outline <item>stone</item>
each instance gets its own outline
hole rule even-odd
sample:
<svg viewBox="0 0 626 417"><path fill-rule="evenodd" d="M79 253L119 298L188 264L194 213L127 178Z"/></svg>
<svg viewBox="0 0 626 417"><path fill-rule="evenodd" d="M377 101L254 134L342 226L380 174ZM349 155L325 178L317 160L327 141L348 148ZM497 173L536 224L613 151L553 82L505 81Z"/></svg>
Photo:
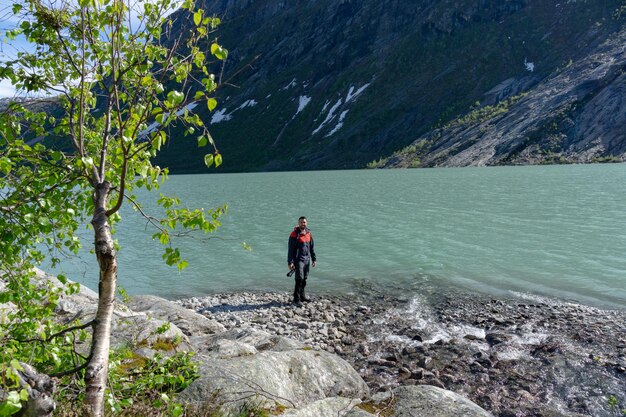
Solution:
<svg viewBox="0 0 626 417"><path fill-rule="evenodd" d="M132 345L145 346L149 347L160 341L170 345L172 350L180 350L187 351L191 350L188 338L176 325L167 321L149 317L142 313L130 316L121 318L116 317L112 322L111 337L111 343L112 347L119 346Z"/></svg>
<svg viewBox="0 0 626 417"><path fill-rule="evenodd" d="M207 318L200 314L169 301L159 297L150 295L133 296L127 306L137 312L143 312L153 317L174 323L185 335L214 334L219 333L226 330L224 326L216 321Z"/></svg>
<svg viewBox="0 0 626 417"><path fill-rule="evenodd" d="M358 417L360 414L350 414L356 405L360 403L360 400L341 397L332 397L312 402L298 409L288 410L281 414L282 417L320 417L325 416L348 417ZM369 414L365 414L365 416L372 416Z"/></svg>
<svg viewBox="0 0 626 417"><path fill-rule="evenodd" d="M241 356L225 360L215 354L207 353L198 354L195 358L200 364L199 372L201 376L179 395L185 401L200 401L219 391L222 399L227 402L231 407L235 407L244 400L252 397L261 403L269 406L280 404L290 407L299 408L310 403L330 397L362 398L369 394L369 389L361 377L347 362L335 355L323 351L303 350L291 350L287 351L266 351L250 356Z"/></svg>
<svg viewBox="0 0 626 417"><path fill-rule="evenodd" d="M466 398L453 392L433 386L425 385L416 385L414 386L402 386L395 389L394 393L396 404L392 417L410 417L417 416L440 417L460 416L469 417L491 417L491 414Z"/></svg>

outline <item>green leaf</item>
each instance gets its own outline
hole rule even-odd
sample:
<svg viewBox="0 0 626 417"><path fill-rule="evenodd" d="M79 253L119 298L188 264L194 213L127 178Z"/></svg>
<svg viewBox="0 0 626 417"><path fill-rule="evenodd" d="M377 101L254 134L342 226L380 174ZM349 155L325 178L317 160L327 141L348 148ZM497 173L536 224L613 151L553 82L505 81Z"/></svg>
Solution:
<svg viewBox="0 0 626 417"><path fill-rule="evenodd" d="M216 108L217 104L217 100L213 98L209 98L207 101L207 106L210 111L212 111Z"/></svg>
<svg viewBox="0 0 626 417"><path fill-rule="evenodd" d="M174 403L170 408L170 412L173 417L179 417L184 414L184 409L182 405L177 403Z"/></svg>
<svg viewBox="0 0 626 417"><path fill-rule="evenodd" d="M161 131L154 133L152 140L152 147L158 151L159 151L166 140L166 136L165 132L161 130Z"/></svg>
<svg viewBox="0 0 626 417"><path fill-rule="evenodd" d="M216 43L211 44L211 53L217 58L221 60L225 60L227 58L228 52L227 50Z"/></svg>
<svg viewBox="0 0 626 417"><path fill-rule="evenodd" d="M222 163L222 158L221 154L217 153L215 156L215 164L216 168L220 166Z"/></svg>
<svg viewBox="0 0 626 417"><path fill-rule="evenodd" d="M29 397L28 391L25 388L21 390L19 394L21 400L24 401L28 401Z"/></svg>
<svg viewBox="0 0 626 417"><path fill-rule="evenodd" d="M10 362L11 367L18 371L23 371L24 369L21 364L20 364L18 360L14 359L13 358Z"/></svg>
<svg viewBox="0 0 626 417"><path fill-rule="evenodd" d="M8 175L11 172L12 166L11 162L9 158L0 158L0 172L4 174L4 175Z"/></svg>
<svg viewBox="0 0 626 417"><path fill-rule="evenodd" d="M181 92L177 91L173 90L175 91L170 91L167 96L168 100L169 101L175 105L181 104L184 99L184 94Z"/></svg>
<svg viewBox="0 0 626 417"><path fill-rule="evenodd" d="M93 158L91 157L81 157L81 160L84 165L89 168L93 166L94 165Z"/></svg>
<svg viewBox="0 0 626 417"><path fill-rule="evenodd" d="M20 4L16 4L18 3L14 4L13 3L12 10L13 14L17 14L21 11L23 6Z"/></svg>
<svg viewBox="0 0 626 417"><path fill-rule="evenodd" d="M10 416L17 413L22 407L19 393L16 391L10 391L6 397L4 402L0 403L0 417Z"/></svg>
<svg viewBox="0 0 626 417"><path fill-rule="evenodd" d="M214 158L213 154L206 154L204 158L204 162L207 167L211 167L212 166L214 162Z"/></svg>
<svg viewBox="0 0 626 417"><path fill-rule="evenodd" d="M198 147L203 147L207 145L208 141L206 136L199 136L198 139Z"/></svg>
<svg viewBox="0 0 626 417"><path fill-rule="evenodd" d="M194 22L196 26L199 26L202 20L202 14L203 14L202 10L199 10L194 13Z"/></svg>

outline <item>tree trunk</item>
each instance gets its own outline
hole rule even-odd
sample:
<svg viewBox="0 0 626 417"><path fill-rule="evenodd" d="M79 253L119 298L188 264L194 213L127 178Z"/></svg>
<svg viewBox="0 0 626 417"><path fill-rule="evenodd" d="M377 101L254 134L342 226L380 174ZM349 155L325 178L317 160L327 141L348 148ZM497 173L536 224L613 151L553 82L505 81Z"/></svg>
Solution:
<svg viewBox="0 0 626 417"><path fill-rule="evenodd" d="M99 295L98 308L96 314L92 340L92 355L87 366L85 375L86 391L85 403L90 410L92 417L102 417L104 413L104 395L107 378L111 327L115 301L117 270L117 258L106 211L110 188L110 183L105 182L96 186L94 199L95 205L93 218L91 222L94 228L95 240L95 251L99 266Z"/></svg>

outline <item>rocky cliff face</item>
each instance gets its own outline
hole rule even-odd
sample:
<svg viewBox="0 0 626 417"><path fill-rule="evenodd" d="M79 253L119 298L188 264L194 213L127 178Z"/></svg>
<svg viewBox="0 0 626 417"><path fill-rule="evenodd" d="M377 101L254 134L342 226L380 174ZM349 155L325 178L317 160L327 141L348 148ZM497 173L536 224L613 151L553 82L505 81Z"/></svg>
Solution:
<svg viewBox="0 0 626 417"><path fill-rule="evenodd" d="M221 152L225 155L223 171L358 168L382 157L380 166L445 166L550 162L554 160L588 161L609 156L621 157L625 151L624 17L617 12L624 7L623 0L553 1L528 0L486 1L316 0L278 1L274 0L206 1L203 7L221 17L220 42L231 50L224 77L229 85L220 90L218 110L201 115L209 121ZM193 142L186 146L169 146L157 162L171 167L174 172L204 171Z"/></svg>
<svg viewBox="0 0 626 417"><path fill-rule="evenodd" d="M623 161L626 151L626 30L622 30L588 55L575 63L569 63L567 68L559 69L527 92L494 106L483 107L421 137L408 147L381 161L378 165L389 167L432 166L474 166L524 164L614 162Z"/></svg>

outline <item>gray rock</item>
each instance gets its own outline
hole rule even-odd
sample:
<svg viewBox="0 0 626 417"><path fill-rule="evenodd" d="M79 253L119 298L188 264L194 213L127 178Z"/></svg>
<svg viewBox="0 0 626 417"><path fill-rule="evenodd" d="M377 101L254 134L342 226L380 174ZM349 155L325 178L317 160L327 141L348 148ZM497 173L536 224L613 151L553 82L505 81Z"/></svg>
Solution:
<svg viewBox="0 0 626 417"><path fill-rule="evenodd" d="M220 339L211 344L207 344L206 350L209 352L215 353L222 359L253 355L259 352L257 350L253 345L237 341L225 339Z"/></svg>
<svg viewBox="0 0 626 417"><path fill-rule="evenodd" d="M185 335L216 334L226 330L224 326L197 313L172 302L156 296L148 295L134 296L128 304L128 307L137 312L145 312L154 317L174 323Z"/></svg>
<svg viewBox="0 0 626 417"><path fill-rule="evenodd" d="M375 416L375 414L371 414L360 408L357 406L352 408L346 415L346 417L371 417Z"/></svg>
<svg viewBox="0 0 626 417"><path fill-rule="evenodd" d="M244 343L253 347L259 351L264 351L268 350L277 351L286 351L296 349L303 349L305 345L296 341L285 337L273 335L263 330L258 330L248 326L244 326L231 329L225 332L212 336L206 337L204 347L209 346L217 340L229 340Z"/></svg>
<svg viewBox="0 0 626 417"><path fill-rule="evenodd" d="M368 388L360 376L347 362L335 355L324 352L308 350L291 350L282 352L266 351L250 356L240 356L226 360L213 353L196 355L196 359L200 362L200 378L192 383L186 390L181 393L181 398L187 401L200 401L219 391L222 397L230 406L235 407L245 399L255 398L261 404L269 406L280 404L296 408L330 397L362 398L369 394Z"/></svg>
<svg viewBox="0 0 626 417"><path fill-rule="evenodd" d="M121 346L125 345L136 346L152 346L158 341L164 342L172 345L172 350L181 350L185 351L192 350L186 336L176 325L167 321L153 318L141 313L130 316L121 318L117 317L113 320L111 334L111 342L112 346Z"/></svg>
<svg viewBox="0 0 626 417"><path fill-rule="evenodd" d="M458 416L471 417L489 417L492 415L469 400L455 393L437 387L425 385L419 385L415 386L402 386L395 389L394 392L396 403L393 417L414 417L418 416L429 417L454 417Z"/></svg>
<svg viewBox="0 0 626 417"><path fill-rule="evenodd" d="M586 54L561 71L557 71L528 90L527 95L511 105L503 113L495 112L492 116L465 123L453 123L425 134L412 143L414 151L408 152L398 151L390 158L387 166L406 167L418 156L421 166L471 166L554 163L589 163L599 158L607 157L622 161L626 158L626 142L624 136L626 121L626 75L622 72L626 61L626 52L623 47L626 40L626 30L622 29L608 37L605 42L590 49ZM512 81L506 80L486 94L496 93L502 98L500 87L506 87ZM531 87L532 82L520 81L523 88ZM516 94L521 91L518 85L507 94Z"/></svg>
<svg viewBox="0 0 626 417"><path fill-rule="evenodd" d="M324 416L345 417L372 416L368 413L362 414L353 414L352 411L357 404L360 403L360 400L341 397L332 397L316 401L306 405L299 409L287 410L280 416L287 417L320 417Z"/></svg>

